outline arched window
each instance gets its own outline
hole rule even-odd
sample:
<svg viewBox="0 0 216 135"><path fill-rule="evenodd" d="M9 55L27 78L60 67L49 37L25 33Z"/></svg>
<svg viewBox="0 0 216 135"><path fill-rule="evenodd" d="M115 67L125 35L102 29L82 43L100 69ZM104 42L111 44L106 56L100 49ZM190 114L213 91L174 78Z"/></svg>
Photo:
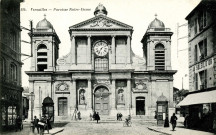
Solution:
<svg viewBox="0 0 216 135"><path fill-rule="evenodd" d="M4 58L1 58L1 74L4 79L6 76L6 62Z"/></svg>
<svg viewBox="0 0 216 135"><path fill-rule="evenodd" d="M79 103L80 105L84 105L85 103L85 90L83 89L82 88L79 92Z"/></svg>
<svg viewBox="0 0 216 135"><path fill-rule="evenodd" d="M11 63L10 66L10 80L13 81L17 81L17 66L13 63Z"/></svg>
<svg viewBox="0 0 216 135"><path fill-rule="evenodd" d="M44 71L44 69L47 69L47 49L46 45L42 44L40 44L37 49L37 70L40 71Z"/></svg>
<svg viewBox="0 0 216 135"><path fill-rule="evenodd" d="M124 90L123 89L119 89L118 92L118 104L123 104L124 102Z"/></svg>
<svg viewBox="0 0 216 135"><path fill-rule="evenodd" d="M107 58L96 58L95 61L95 71L108 71L108 62Z"/></svg>
<svg viewBox="0 0 216 135"><path fill-rule="evenodd" d="M155 70L165 70L165 52L164 45L160 44L157 44L155 47Z"/></svg>

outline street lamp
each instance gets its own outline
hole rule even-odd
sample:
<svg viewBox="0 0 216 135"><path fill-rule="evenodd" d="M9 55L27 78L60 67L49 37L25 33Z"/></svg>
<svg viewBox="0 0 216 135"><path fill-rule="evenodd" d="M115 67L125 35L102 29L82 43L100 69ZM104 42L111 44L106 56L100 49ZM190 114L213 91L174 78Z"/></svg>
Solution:
<svg viewBox="0 0 216 135"><path fill-rule="evenodd" d="M30 93L31 101L31 120L33 120L33 108L35 95L34 92L32 92Z"/></svg>

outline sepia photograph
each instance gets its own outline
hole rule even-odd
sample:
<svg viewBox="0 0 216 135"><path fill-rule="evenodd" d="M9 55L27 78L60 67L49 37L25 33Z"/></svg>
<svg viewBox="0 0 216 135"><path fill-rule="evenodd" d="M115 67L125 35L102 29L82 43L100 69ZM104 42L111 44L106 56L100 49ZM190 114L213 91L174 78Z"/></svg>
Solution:
<svg viewBox="0 0 216 135"><path fill-rule="evenodd" d="M36 134L67 135L157 135L216 135L216 64L216 44L216 0L91 0L0 0L0 115L0 134L11 135L32 135Z"/></svg>

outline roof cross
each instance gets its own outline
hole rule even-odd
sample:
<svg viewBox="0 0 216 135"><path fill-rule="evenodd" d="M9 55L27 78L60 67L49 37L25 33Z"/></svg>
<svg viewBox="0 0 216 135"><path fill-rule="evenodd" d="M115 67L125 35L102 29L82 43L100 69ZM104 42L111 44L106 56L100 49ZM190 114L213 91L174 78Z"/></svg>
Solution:
<svg viewBox="0 0 216 135"><path fill-rule="evenodd" d="M44 14L44 18L46 19L46 14Z"/></svg>
<svg viewBox="0 0 216 135"><path fill-rule="evenodd" d="M157 18L157 12L155 15L155 18Z"/></svg>

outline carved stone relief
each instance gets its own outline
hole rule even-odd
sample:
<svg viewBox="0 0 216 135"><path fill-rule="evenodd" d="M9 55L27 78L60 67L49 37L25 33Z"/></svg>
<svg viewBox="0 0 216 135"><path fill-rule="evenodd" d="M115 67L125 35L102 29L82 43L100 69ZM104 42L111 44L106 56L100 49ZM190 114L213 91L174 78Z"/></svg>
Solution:
<svg viewBox="0 0 216 135"><path fill-rule="evenodd" d="M90 26L91 27L98 27L96 26L103 27L111 27L112 25L109 20L106 20L102 18L98 18L100 19L94 21Z"/></svg>

